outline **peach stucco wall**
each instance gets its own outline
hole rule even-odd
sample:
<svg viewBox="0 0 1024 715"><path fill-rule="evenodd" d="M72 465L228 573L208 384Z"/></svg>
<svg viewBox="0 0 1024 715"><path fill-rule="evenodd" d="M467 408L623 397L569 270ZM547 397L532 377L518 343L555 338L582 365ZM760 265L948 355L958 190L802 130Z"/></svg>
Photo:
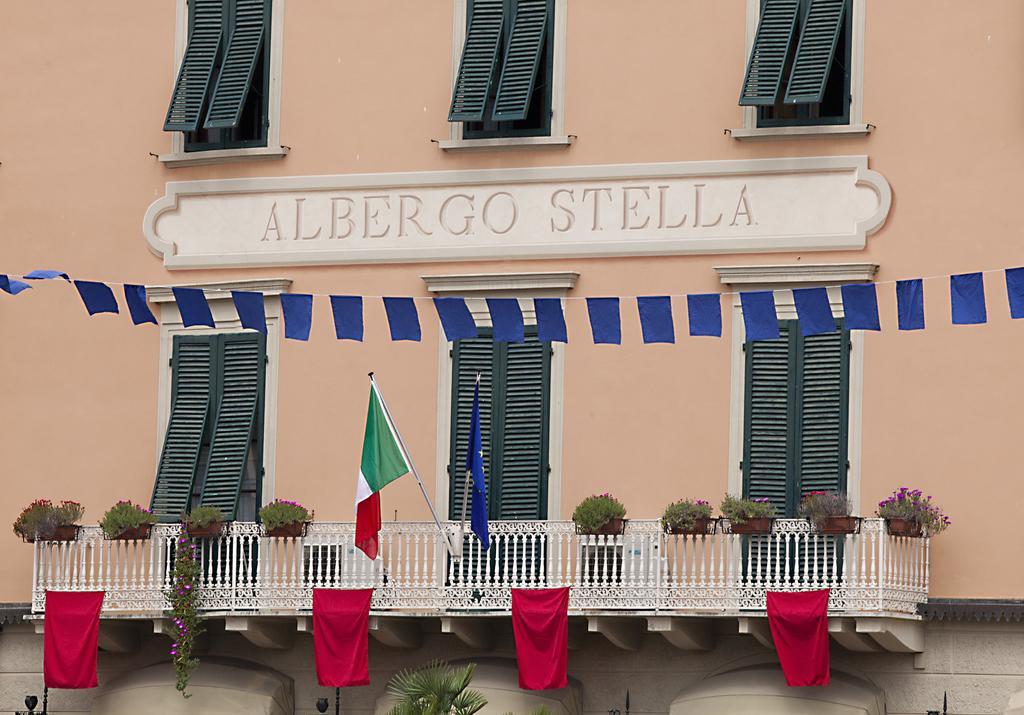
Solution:
<svg viewBox="0 0 1024 715"><path fill-rule="evenodd" d="M879 263L881 281L1010 266L1024 262L1018 217L1020 162L1024 149L1024 2L1004 0L967 4L950 0L868 0L863 118L878 127L869 137L740 143L722 132L742 124L736 100L744 63L745 0L569 0L565 129L579 138L571 148L446 154L430 141L448 135L452 17L451 0L286 0L281 138L293 151L281 161L168 170L149 154L168 152L171 139L160 130L173 74L175 1L106 0L103 4L57 1L9 3L0 28L0 270L18 275L34 268L61 268L78 277L159 284L287 276L295 292L425 295L421 274L569 270L581 273L575 296L721 291L713 266L761 263L869 261ZM147 247L139 227L145 210L169 181L208 178L864 154L894 189L889 222L858 252L468 262L421 265L301 267L167 272ZM941 278L927 283L927 331L897 334L891 286L879 291L885 332L865 338L861 512L901 483L923 487L948 509L955 523L932 547L932 595L942 597L1019 597L1024 590L1024 571L1005 567L1024 545L1016 517L1024 503L1017 481L1024 374L1019 365L1020 325L1010 322L999 276L988 276L990 324L972 327L949 326L947 285ZM78 498L93 521L118 497L147 501L152 487L156 434L158 329L104 316L88 320L71 287L51 282L16 298L0 295L0 386L1 523L9 523L33 497ZM623 347L591 345L584 307L574 300L567 314L572 342L566 349L562 515L586 494L609 489L623 497L633 518L656 517L666 502L686 495L718 499L726 488L730 410L730 325L723 341L682 339L674 346L642 346L635 311L624 304ZM309 502L323 519L349 519L365 408L367 370L376 370L426 481L435 479L438 330L431 313L422 311L423 343L390 343L381 305L370 302L364 344L334 341L325 304L317 305L311 342L281 345L276 473L277 495ZM0 602L29 598L31 551L7 532L0 561ZM425 511L410 479L385 496L385 517L422 518ZM686 328L677 305L677 335Z"/></svg>

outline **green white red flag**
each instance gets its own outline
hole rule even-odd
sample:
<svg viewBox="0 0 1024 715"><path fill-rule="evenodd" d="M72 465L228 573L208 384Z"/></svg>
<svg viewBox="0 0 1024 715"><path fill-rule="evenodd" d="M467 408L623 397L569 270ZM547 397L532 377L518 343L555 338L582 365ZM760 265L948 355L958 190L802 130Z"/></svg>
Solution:
<svg viewBox="0 0 1024 715"><path fill-rule="evenodd" d="M368 410L356 496L356 512L355 545L371 559L375 559L378 553L379 537L382 522L379 491L386 485L411 471L411 467L407 460L401 447L397 432L385 409L375 383L371 380Z"/></svg>

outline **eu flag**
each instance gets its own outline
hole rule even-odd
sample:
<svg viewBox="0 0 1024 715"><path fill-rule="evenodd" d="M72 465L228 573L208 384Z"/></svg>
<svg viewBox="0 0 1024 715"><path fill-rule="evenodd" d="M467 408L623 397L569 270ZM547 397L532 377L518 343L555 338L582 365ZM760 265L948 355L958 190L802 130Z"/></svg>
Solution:
<svg viewBox="0 0 1024 715"><path fill-rule="evenodd" d="M489 549L488 510L484 468L479 402L479 380L475 387L472 409L469 442L466 459L466 469L467 479L472 479L471 529L477 537L484 551Z"/></svg>

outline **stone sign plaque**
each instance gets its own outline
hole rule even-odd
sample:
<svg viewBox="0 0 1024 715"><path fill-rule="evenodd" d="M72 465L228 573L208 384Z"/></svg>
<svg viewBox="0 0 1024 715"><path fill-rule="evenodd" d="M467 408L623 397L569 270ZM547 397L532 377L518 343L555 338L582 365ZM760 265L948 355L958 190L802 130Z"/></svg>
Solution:
<svg viewBox="0 0 1024 715"><path fill-rule="evenodd" d="M883 226L892 198L886 179L868 168L867 156L846 156L707 162L291 177L168 182L166 194L148 207L143 230L151 248L172 268L603 256L754 252L864 248L866 237Z"/></svg>

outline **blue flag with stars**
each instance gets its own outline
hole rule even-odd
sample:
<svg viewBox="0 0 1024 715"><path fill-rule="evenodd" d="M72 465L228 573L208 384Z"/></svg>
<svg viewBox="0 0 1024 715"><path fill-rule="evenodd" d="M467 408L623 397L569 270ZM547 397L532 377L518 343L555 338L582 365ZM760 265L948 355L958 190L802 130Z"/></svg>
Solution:
<svg viewBox="0 0 1024 715"><path fill-rule="evenodd" d="M489 549L488 510L485 477L483 462L483 452L480 419L479 394L479 379L475 386L471 417L470 431L466 462L466 468L467 478L472 480L471 528L481 544L481 548L485 551Z"/></svg>

